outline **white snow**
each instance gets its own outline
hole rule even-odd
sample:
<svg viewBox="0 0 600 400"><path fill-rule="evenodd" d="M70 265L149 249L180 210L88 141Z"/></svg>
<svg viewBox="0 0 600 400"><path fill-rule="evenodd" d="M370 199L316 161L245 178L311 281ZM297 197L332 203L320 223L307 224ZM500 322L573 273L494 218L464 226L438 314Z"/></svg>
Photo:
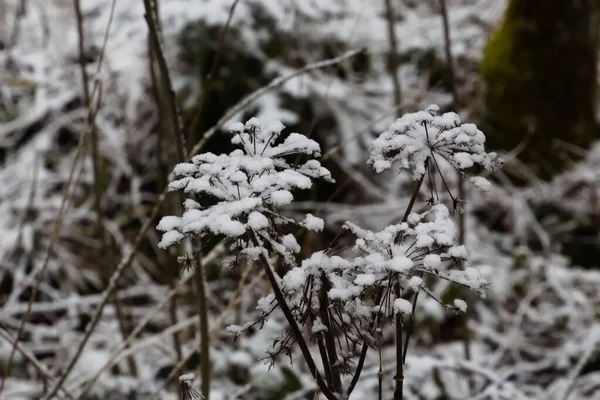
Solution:
<svg viewBox="0 0 600 400"><path fill-rule="evenodd" d="M412 290L416 290L423 284L423 280L421 277L417 276L412 276L409 280L408 284L409 286Z"/></svg>
<svg viewBox="0 0 600 400"><path fill-rule="evenodd" d="M187 373L189 374L184 374L179 376L179 381L181 382L190 381L194 380L195 376L193 373Z"/></svg>
<svg viewBox="0 0 600 400"><path fill-rule="evenodd" d="M233 364L233 365L245 367L251 367L255 361L253 357L248 353L244 351L236 351L231 354L230 354L228 359L229 363Z"/></svg>
<svg viewBox="0 0 600 400"><path fill-rule="evenodd" d="M327 327L322 322L321 318L317 317L313 322L313 324L311 330L311 335L316 335L322 332L324 332L328 331Z"/></svg>
<svg viewBox="0 0 600 400"><path fill-rule="evenodd" d="M378 173L390 168L396 162L400 164L400 168L409 171L414 180L420 179L425 173L427 164L431 162L435 164L440 160L446 160L456 169L465 173L467 169L477 164L488 170L492 170L500 166L501 162L496 153L486 153L484 147L485 136L472 124L461 125L460 117L453 112L437 115L438 106L429 106L426 110L413 113L405 114L389 126L373 143L369 162ZM473 180L476 185L482 186L483 178Z"/></svg>
<svg viewBox="0 0 600 400"><path fill-rule="evenodd" d="M427 268L432 269L436 269L440 268L441 264L441 257L437 254L429 254L424 257L423 262L424 267Z"/></svg>
<svg viewBox="0 0 600 400"><path fill-rule="evenodd" d="M224 235L231 238L241 237L250 229L261 231L261 235L270 235L266 228L289 221L285 218L266 218L269 213L279 214L275 208L288 206L294 199L292 191L311 188L313 179L333 181L329 172L316 160L312 159L296 167L282 157L301 154L318 157L320 149L316 142L298 133L290 133L282 142L278 141L284 128L282 122L272 121L263 124L258 118L251 118L246 124L234 123L229 126L232 144L241 147L228 154L201 153L193 157L191 162L177 164L173 172L178 178L169 183L170 190L181 190L201 196L210 195L221 201L207 208L201 208L198 203L187 203L182 217L166 216L159 222L157 229L165 232L159 245L162 249L177 244L185 235L194 238L206 235ZM285 236L281 241L269 238L273 249L298 253L300 249L294 238ZM323 222L312 215L306 217L305 223L316 230ZM288 263L292 261L288 256L284 255Z"/></svg>
<svg viewBox="0 0 600 400"><path fill-rule="evenodd" d="M319 232L323 231L324 227L324 221L320 218L316 217L309 213L308 213L302 224L305 228L314 232Z"/></svg>
<svg viewBox="0 0 600 400"><path fill-rule="evenodd" d="M389 268L391 271L400 272L406 272L412 268L414 264L412 260L410 258L403 256L398 256L391 259L388 264Z"/></svg>
<svg viewBox="0 0 600 400"><path fill-rule="evenodd" d="M431 253L442 258L439 274L451 283L427 276L428 289L439 295L455 281L489 297L485 302L476 302L478 318L470 321L472 360L465 360L461 342L437 343L408 352L406 378L406 398L477 397L527 399L564 398L597 399L598 373L580 371L597 345L600 274L578 268L556 253L553 221L536 221L539 204L553 206L578 220L591 219L597 208L600 148L592 148L584 161L551 182L537 182L528 187L507 189L482 177L467 176L470 182L489 193L467 191L467 248L453 245L457 233L432 213L423 212L428 194L424 188L406 225L384 226L401 218L408 198L406 181L393 171L376 182L392 200L361 205L325 203L317 212L332 226L349 219L362 227L354 249L333 257L322 252L302 262L302 275L295 271L285 283L302 290L324 272L334 282L330 299L344 299L345 313L358 323L374 315L370 305L360 302L364 293L389 284L386 278L392 258L413 260L413 267L396 278L413 290L426 283L415 275L425 267L425 256ZM13 280L14 288L2 310L2 319L12 330L26 306L20 298L29 284L29 267L38 268L54 226L62 194L76 149L62 150L52 170L44 164L55 159L57 133L67 130L80 133L85 112L81 105L71 110L81 93L74 16L68 1L27 2L25 15L17 15L21 0L4 0L1 7L0 38L5 46L0 52L1 100L0 142L7 153L0 174L1 277ZM279 134L283 124L263 121L273 118L298 123L300 114L284 108L281 92L294 98L326 100L340 129L327 146L338 145L337 153L359 171L373 133L391 129L391 84L384 64L389 47L383 3L360 0L329 1L249 0L240 2L232 20L250 53L265 57L259 46L269 34L255 31L255 5L287 35L303 38L297 51L309 61L320 56L316 44L327 40L348 47L367 47L372 68L364 82L338 79L334 72L320 71L290 80L251 105L260 119L250 120L248 126ZM317 160L308 160L290 173L274 159L300 147L317 155L317 143L293 136L283 148L244 152L245 123L233 125L239 150L228 155L204 155L174 167L178 180L170 183L171 190L186 190L183 215L161 219L162 248L177 245L183 238L228 233L234 240L250 229L269 230L258 213L276 225L303 219L298 210L317 211L292 203L285 209L292 216L273 215L269 195L279 189L293 194L311 187L311 179L334 180ZM88 72L103 85L103 102L95 118L100 132L99 150L110 169L104 199L134 218L144 219L155 196L141 189L146 180L133 174L138 165L147 165L157 148L147 63L147 32L142 1L118 0L102 71L96 76L94 63L88 64ZM91 201L71 202L47 270L48 277L57 275L60 289L41 281L42 301L33 303L34 314L50 308L58 319L51 328L30 321L22 348L56 352L57 357L39 360L45 365L63 365L62 354L82 338L73 319L98 305L99 295L81 293L84 287L101 284L81 246L99 247L97 240L82 236L79 227L90 224ZM200 91L196 78L183 75L175 39L184 25L199 18L212 26L223 27L233 0L161 0L164 45L179 99L192 105ZM449 2L454 54L462 64L478 59L493 26L500 19L506 1L488 0ZM423 173L424 158L435 156L444 174L450 165L464 172L469 165L484 166L486 160L476 153L426 141L422 129L385 144L392 150L414 152L407 158L371 160L374 170L409 169L411 178ZM397 1L399 51L432 49L443 58L443 31L439 14L428 2ZM92 397L109 398L108 389L124 389L115 398L122 398L129 390L158 390L154 377L158 367L172 361L173 347L160 331L154 347L132 352L139 369L139 378L106 374L95 384ZM107 307L76 371L66 382L66 389L82 388L94 369L102 366L120 334L112 306ZM411 65L399 67L405 104L420 106L436 100L445 108L451 99L446 93L428 90ZM440 107L426 107L424 112L435 117L446 132L437 137L464 147L485 145L485 135L470 123L455 131L456 114L437 115ZM112 0L81 0L88 47L100 47ZM134 259L132 278L118 295L143 292L153 308L166 292L145 271L157 260ZM39 380L18 377L30 373L17 352L14 376L6 380L3 395L9 398L35 398L43 391ZM284 330L277 310L262 330L241 346L256 361ZM288 362L283 356L271 371L259 362L251 368L251 387L276 387L285 381L281 366ZM517 224L514 232L495 232L472 216L473 209L496 211ZM377 361L370 350L363 377L352 397L368 399L377 383ZM417 317L441 321L448 310L426 295L419 297ZM129 253L132 239L120 231L123 221L106 220L106 228L124 255ZM91 165L87 157L76 179L74 199L94 185ZM217 377L210 398L224 399L243 389ZM520 251L513 243L538 242L545 232L553 239L549 249ZM275 57L264 66L275 77L298 70ZM152 310L146 305L127 307L135 324ZM38 217L24 223L30 190L35 183L35 195L31 205ZM170 329L168 315L161 309L153 321L157 329ZM259 302L259 313L274 311L273 295L269 294ZM385 346L382 355L385 370L393 370L393 356ZM15 45L5 43L17 20L21 24ZM272 254L261 247L246 247L236 254ZM230 329L242 333L251 317L244 306L240 326ZM455 261L468 258L472 267L445 270ZM221 201L207 212L204 195L214 196ZM266 244L271 239L289 253L283 237L260 238ZM313 380L300 369L297 373L304 386L311 387ZM319 232L325 227L321 220L302 224ZM117 181L130 182L125 195L117 194ZM155 396L166 400L178 396L166 388ZM478 381L476 394L468 388L471 375ZM452 304L463 312L468 304L457 298ZM452 189L456 186L455 174L444 175ZM393 243L398 231L407 235L401 243ZM10 350L8 342L0 340L2 354ZM65 314L61 304L77 301ZM506 312L506 304L514 305L516 312ZM524 288L524 295L514 293L514 287ZM183 353L196 346L187 341ZM539 338L551 338L552 347ZM3 119L15 111L16 119ZM518 358L536 360L524 364Z"/></svg>
<svg viewBox="0 0 600 400"><path fill-rule="evenodd" d="M400 314L407 315L412 313L412 303L409 301L405 299L402 298L398 298L394 300L394 308L395 312Z"/></svg>
<svg viewBox="0 0 600 400"><path fill-rule="evenodd" d="M267 218L261 213L256 211L254 211L249 214L248 221L248 226L253 229L256 230L261 230L266 228L269 226L269 222Z"/></svg>
<svg viewBox="0 0 600 400"><path fill-rule="evenodd" d="M285 248L293 253L299 253L301 249L301 248L293 234L288 234L282 237L282 244L283 244Z"/></svg>
<svg viewBox="0 0 600 400"><path fill-rule="evenodd" d="M453 302L455 307L462 312L466 312L467 310L467 303L463 300L459 299L455 299Z"/></svg>
<svg viewBox="0 0 600 400"><path fill-rule="evenodd" d="M280 191L273 192L270 197L269 202L275 206L279 207L284 206L285 206L291 203L293 199L293 196L289 191L285 190L278 190Z"/></svg>

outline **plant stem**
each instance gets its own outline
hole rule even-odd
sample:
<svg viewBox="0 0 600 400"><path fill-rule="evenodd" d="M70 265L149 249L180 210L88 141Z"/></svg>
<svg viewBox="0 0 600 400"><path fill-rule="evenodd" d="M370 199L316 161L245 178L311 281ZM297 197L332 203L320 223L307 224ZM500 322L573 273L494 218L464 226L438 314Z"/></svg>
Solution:
<svg viewBox="0 0 600 400"><path fill-rule="evenodd" d="M97 130L94 121L90 122L90 134L92 165L94 180L94 200L93 207L96 214L96 235L99 235L102 228L102 217L101 202L102 190L99 177L99 162L98 145ZM80 0L73 0L77 26L78 38L79 64L82 82L83 96L83 103L86 109L90 107L91 101L89 87L89 79L86 71L85 48L85 42L83 22L83 17L80 5Z"/></svg>
<svg viewBox="0 0 600 400"><path fill-rule="evenodd" d="M346 392L349 398L357 383L361 373L364 366L364 362L368 351L368 343L365 341L362 348L354 375L350 384ZM418 181L412 195L404 215L401 222L406 222L413 208L419 193L425 177L426 171L423 175ZM380 288L378 291L375 302L376 305L378 305L383 297L383 288ZM428 166L428 162L426 168L426 170Z"/></svg>
<svg viewBox="0 0 600 400"><path fill-rule="evenodd" d="M383 377L384 375L382 365L381 346L381 342L379 342L378 347L379 362L378 379L378 400L382 400L383 398Z"/></svg>
<svg viewBox="0 0 600 400"><path fill-rule="evenodd" d="M204 268L201 255L199 254L197 258L195 272L198 295L196 297L197 301L200 335L200 352L202 385L201 388L202 395L205 400L209 400L211 372L210 351L210 342L208 322L208 314L206 296L206 288L205 283Z"/></svg>
<svg viewBox="0 0 600 400"><path fill-rule="evenodd" d="M119 330L121 334L123 341L125 341L131 332L131 321L127 317L123 309L123 305L116 294L113 299ZM130 354L126 360L128 366L129 372L131 376L137 378L138 376L138 371L134 356Z"/></svg>
<svg viewBox="0 0 600 400"><path fill-rule="evenodd" d="M327 294L331 288L331 287L324 275L320 278L322 283L319 293L320 303L320 315L322 322L327 328L327 332L325 332L325 342L332 375L332 388L334 392L341 392L342 386L340 372L338 364L338 359L335 341L335 336L334 327L332 326L329 314L329 306Z"/></svg>
<svg viewBox="0 0 600 400"><path fill-rule="evenodd" d="M406 360L406 357L410 338L414 331L415 316L417 300L420 292L416 291L413 298L412 305L412 309L409 326L407 332L404 345L404 350L402 356L402 364L404 364Z"/></svg>
<svg viewBox="0 0 600 400"><path fill-rule="evenodd" d="M331 368L331 364L328 357L327 350L323 342L324 342L323 338L318 338L317 343L323 366L324 370L325 378L328 386L333 387L332 373Z"/></svg>
<svg viewBox="0 0 600 400"><path fill-rule="evenodd" d="M221 55L223 51L226 37L229 31L235 10L240 0L234 0L229 10L228 18L219 35L218 46L211 64L210 69L207 74L203 83L203 87L194 116L193 120L190 126L188 145L189 149L202 137L196 132L205 109L213 81L212 80L217 69Z"/></svg>
<svg viewBox="0 0 600 400"><path fill-rule="evenodd" d="M407 352L403 350L403 315L399 312L395 318L396 344L396 374L394 378L395 382L394 391L394 400L402 400L403 396L404 367L404 358ZM396 298L400 298L401 292L400 283L396 282L394 286ZM408 343L408 336L406 339Z"/></svg>
<svg viewBox="0 0 600 400"><path fill-rule="evenodd" d="M160 41L162 31L159 16L159 3L155 0L144 0L145 12L145 17L149 30L148 40L149 44L149 63L159 121L158 146L157 162L159 167L161 166L162 141L169 136L173 136L176 146L177 162L184 162L186 155L185 140L180 120L176 97ZM169 317L173 325L177 324L177 299L174 295L169 305ZM182 358L182 347L178 332L173 332L173 341L178 363ZM170 287L174 285L177 280L177 274L167 274ZM203 320L203 312L207 309L199 307L199 318ZM159 173L159 185L164 180ZM179 195L180 204L183 202L183 196ZM170 267L175 268L177 263L173 262ZM205 299L198 299L198 303L207 301ZM201 342L206 339L202 338Z"/></svg>
<svg viewBox="0 0 600 400"><path fill-rule="evenodd" d="M394 19L394 10L392 6L392 0L385 0L386 16L387 20L388 36L390 47L390 52L388 66L388 72L392 78L394 99L394 105L396 108L397 116L400 117L401 111L400 107L402 102L400 81L398 73L398 60L399 60L397 39L395 29L396 25Z"/></svg>
<svg viewBox="0 0 600 400"><path fill-rule="evenodd" d="M184 140L177 105L176 96L172 85L168 68L161 45L159 37L159 24L154 0L144 0L145 12L145 17L149 30L149 34L151 49L155 56L158 64L161 86L167 94L168 109L171 119L173 133L177 149L178 159L182 162L186 157Z"/></svg>
<svg viewBox="0 0 600 400"><path fill-rule="evenodd" d="M458 98L457 95L455 80L455 76L452 53L451 45L451 41L449 21L447 9L446 2L445 0L440 0L441 12L442 20L443 24L444 38L444 47L447 67L448 80L449 88L451 92L452 96L452 106L456 107Z"/></svg>
<svg viewBox="0 0 600 400"><path fill-rule="evenodd" d="M274 272L270 264L265 255L262 252L259 257L260 261L270 283L279 306L283 313L289 325L295 339L298 344L307 365L313 377L316 381L318 386L327 399L332 400L338 400L337 394L333 393L321 376L313 359L307 344L295 319L287 303L275 276ZM256 248L260 246L258 238L253 231L250 238Z"/></svg>

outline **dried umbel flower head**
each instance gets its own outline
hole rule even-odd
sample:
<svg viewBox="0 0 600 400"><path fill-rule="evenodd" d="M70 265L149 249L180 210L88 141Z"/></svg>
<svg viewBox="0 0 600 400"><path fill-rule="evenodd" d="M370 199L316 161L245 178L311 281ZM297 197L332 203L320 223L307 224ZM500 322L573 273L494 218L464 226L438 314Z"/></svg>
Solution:
<svg viewBox="0 0 600 400"><path fill-rule="evenodd" d="M199 237L221 235L231 239L236 243L237 249L245 251L245 257L254 258L260 253L259 249L253 249L248 246L247 238L249 233L255 234L273 249L285 257L299 251L299 246L293 236L279 237L273 233L277 227L296 222L281 215L279 208L289 205L293 200L295 191L309 189L316 178L333 182L330 172L312 157L320 155L319 143L295 132L282 137L283 125L279 122L261 125L258 119L252 118L245 124L238 123L230 126L232 137L231 142L239 148L228 154L205 153L194 156L190 162L177 164L173 172L179 177L168 185L170 190L182 190L190 196L184 203L185 210L182 216L166 216L160 222L157 229L165 232L158 246L165 248L177 243L185 237ZM302 225L311 230L323 229L317 217L309 215ZM296 166L288 156L301 155L310 159Z"/></svg>
<svg viewBox="0 0 600 400"><path fill-rule="evenodd" d="M191 385L195 377L193 373L185 374L179 377L179 381L181 397L184 400L194 400L205 399L199 392L194 389Z"/></svg>
<svg viewBox="0 0 600 400"><path fill-rule="evenodd" d="M466 262L468 250L456 243L457 231L449 211L443 204L436 204L423 213L411 213L406 222L390 225L379 232L364 229L348 221L344 226L356 238L354 248L357 256L347 259L321 251L304 260L300 266L293 268L282 278L281 287L297 319L301 321L311 320L306 315L321 309L324 300L328 302L329 320L353 342L363 338L373 343L382 322L389 320L398 313L409 314L413 311L411 303L395 295L391 287L398 282L403 295L420 290L428 290L421 275L427 275L467 287L481 295L488 283L469 268L465 270L449 268L452 264ZM312 332L320 333L320 324L314 320ZM383 297L377 302L373 297L379 291ZM326 289L327 299L322 298L321 289ZM271 308L264 308L263 313L268 314Z"/></svg>
<svg viewBox="0 0 600 400"><path fill-rule="evenodd" d="M473 124L462 124L458 115L453 112L436 115L439 109L438 105L431 105L424 111L406 114L391 124L389 128L374 140L369 162L378 173L388 169L395 163L399 163L401 168L409 171L415 180L421 179L426 173L428 166L435 166L439 169L439 162L443 159L469 179L475 185L484 190L489 189L489 183L485 178L478 176L471 176L470 171L472 167L477 166L486 170L492 170L502 165L502 160L493 152L487 154L484 147L485 135Z"/></svg>

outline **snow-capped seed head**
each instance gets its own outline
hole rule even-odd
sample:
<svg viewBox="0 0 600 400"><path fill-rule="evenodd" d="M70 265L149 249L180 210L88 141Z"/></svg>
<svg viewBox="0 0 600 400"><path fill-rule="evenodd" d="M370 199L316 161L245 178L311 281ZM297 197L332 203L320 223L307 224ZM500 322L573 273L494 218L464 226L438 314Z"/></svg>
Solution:
<svg viewBox="0 0 600 400"><path fill-rule="evenodd" d="M298 133L292 133L280 138L285 127L279 120L263 124L256 118L252 118L244 124L238 123L230 125L231 142L239 148L228 154L205 153L194 156L190 162L177 164L174 171L178 178L169 184L169 190L181 190L202 200L206 196L213 200L208 207L203 207L201 201L187 199L183 216L168 216L163 218L157 226L164 234L158 246L165 248L178 243L186 237L198 237L220 235L237 240L241 247L249 245L242 238L251 231L258 233L277 251L285 252L285 258L297 252L298 245L289 238L282 242L281 238L272 238L272 226L295 222L278 214L278 208L289 205L294 199L294 193L298 190L311 189L314 179L333 181L330 172L313 158L297 166L289 161L291 155L317 156L321 153L318 143ZM319 230L318 218L313 217L306 220L312 229Z"/></svg>
<svg viewBox="0 0 600 400"><path fill-rule="evenodd" d="M266 126L266 130L269 132L275 133L279 135L284 130L285 126L279 121L270 121Z"/></svg>
<svg viewBox="0 0 600 400"><path fill-rule="evenodd" d="M412 290L416 290L420 288L420 287L423 283L423 279L421 277L417 276L412 276L409 280L408 285Z"/></svg>
<svg viewBox="0 0 600 400"><path fill-rule="evenodd" d="M453 301L455 308L462 312L466 312L467 310L467 304L464 300L458 299L456 299Z"/></svg>
<svg viewBox="0 0 600 400"><path fill-rule="evenodd" d="M192 382L195 376L191 373L187 374L179 376L181 398L184 400L199 400L204 398L199 392L192 387Z"/></svg>
<svg viewBox="0 0 600 400"><path fill-rule="evenodd" d="M448 255L454 259L465 260L468 258L468 252L465 246L464 245L460 245L452 248L449 250Z"/></svg>
<svg viewBox="0 0 600 400"><path fill-rule="evenodd" d="M193 381L195 377L196 376L192 373L188 373L179 376L179 381L182 382L189 381Z"/></svg>
<svg viewBox="0 0 600 400"><path fill-rule="evenodd" d="M398 298L394 300L394 313L397 314L407 315L412 313L412 303L407 300L402 298Z"/></svg>
<svg viewBox="0 0 600 400"><path fill-rule="evenodd" d="M425 110L433 116L435 116L439 111L439 106L436 104L430 104Z"/></svg>
<svg viewBox="0 0 600 400"><path fill-rule="evenodd" d="M323 231L324 227L324 223L323 219L316 217L309 213L306 216L305 220L300 224L305 227L305 228L314 232L319 232Z"/></svg>
<svg viewBox="0 0 600 400"><path fill-rule="evenodd" d="M466 285L479 293L487 283L480 279L472 279L473 273L468 269L464 271L448 269L453 261L466 259L467 253L464 246L456 246L455 241L457 234L453 220L447 208L442 204L435 204L426 212L411 215L406 222L388 226L381 231L375 232L361 228L350 222L344 223L344 228L349 230L356 236L355 249L360 255L352 259L349 266L343 269L343 273L331 278L332 288L328 294L332 300L350 301L363 295L367 287L388 287L390 283L390 274L394 276L393 280L406 290L417 291L423 286L423 279L414 273L423 273L462 285ZM397 299L391 308L376 308L370 312L390 318L392 314L409 312L407 305ZM320 265L327 265L322 260Z"/></svg>
<svg viewBox="0 0 600 400"><path fill-rule="evenodd" d="M327 295L331 306L336 309L335 315L336 323L347 334L353 337L360 337L366 332L374 336L380 326L375 321L389 320L398 315L408 315L412 313L412 303L400 297L396 297L391 290L383 290L390 298L381 300L378 305L373 305L373 299L368 297L373 293L399 283L404 293L427 290L423 278L415 275L425 274L468 287L481 294L487 283L475 275L471 270L449 269L452 261L461 260L467 255L464 246L455 246L456 230L450 211L442 204L435 204L426 212L413 214L404 222L389 226L378 232L364 229L350 222L344 223L344 228L350 231L356 238L354 249L358 255L348 260L322 252L315 253L299 267L293 268L281 280L282 291L299 318L312 310L318 310L321 303L319 295L323 279L328 282L329 289ZM457 310L466 309L464 304L459 301L453 305Z"/></svg>
<svg viewBox="0 0 600 400"><path fill-rule="evenodd" d="M228 126L228 130L232 133L238 133L238 134L244 131L244 124L240 122L235 122L237 123L233 123Z"/></svg>
<svg viewBox="0 0 600 400"><path fill-rule="evenodd" d="M397 120L373 142L369 163L378 173L391 168L393 163L398 163L401 169L409 171L415 180L419 179L424 175L429 162L438 165L444 160L454 168L466 174L470 168L477 165L487 170L492 170L501 166L502 162L496 153L486 153L484 146L486 136L473 124L461 124L461 120L456 113L450 112L438 115L439 107L431 105L424 111L406 114ZM478 178L475 182L478 187L486 189L485 178Z"/></svg>

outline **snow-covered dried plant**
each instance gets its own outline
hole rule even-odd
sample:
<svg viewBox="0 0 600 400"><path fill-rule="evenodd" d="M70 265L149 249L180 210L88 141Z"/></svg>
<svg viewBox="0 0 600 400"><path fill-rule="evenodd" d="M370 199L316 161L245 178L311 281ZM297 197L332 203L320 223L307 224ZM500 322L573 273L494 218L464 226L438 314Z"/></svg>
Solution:
<svg viewBox="0 0 600 400"><path fill-rule="evenodd" d="M184 374L179 377L180 393L182 400L200 400L205 398L201 394L192 387L192 382L195 378L194 374Z"/></svg>
<svg viewBox="0 0 600 400"><path fill-rule="evenodd" d="M379 232L363 229L349 221L343 226L355 236L354 257L345 258L322 251L314 253L299 266L291 269L281 280L281 289L295 320L302 324L310 323L312 337L319 345L319 349L331 365L329 375L348 373L353 364L354 350L357 344L376 346L381 337L383 323L396 320L396 329L403 330L397 319L413 313L418 293L422 291L431 297L436 295L427 286L425 276L439 278L468 288L483 296L487 283L475 269L451 268L452 264L463 264L467 259L467 248L456 244L457 231L449 211L443 204L433 203L429 209L421 213L411 213L412 201L402 221L388 226ZM481 187L485 188L486 180L472 175L471 167L478 165L486 169L493 169L501 163L495 153L486 153L484 148L485 136L472 124L461 125L457 115L452 112L436 117L437 106L430 106L427 111L405 115L375 141L370 161L378 172L388 168L396 161L400 161L403 168L409 170L414 178L422 182L430 162L437 164L436 154L443 158ZM258 305L265 316L273 310L273 297L265 297ZM448 309L465 312L467 305L462 299L455 299ZM281 350L290 344L291 336L277 343ZM346 340L330 340L341 333ZM414 293L412 302L406 299Z"/></svg>
<svg viewBox="0 0 600 400"><path fill-rule="evenodd" d="M493 170L501 165L502 161L495 152L487 153L484 148L485 136L474 124L467 123L462 124L459 116L454 111L438 115L439 106L431 104L426 110L407 114L398 119L373 142L369 163L378 173L391 168L393 163L399 163L401 169L409 171L415 180L420 180L435 167L440 172L440 163L443 159L482 190L488 190L490 184L488 180L473 173L478 169Z"/></svg>
<svg viewBox="0 0 600 400"><path fill-rule="evenodd" d="M169 190L181 190L196 198L188 198L184 204L185 210L182 216L166 216L160 222L157 229L165 232L158 246L165 248L177 243L186 237L200 238L220 235L230 239L239 254L256 261L263 245L281 255L283 259L292 262L292 256L301 249L293 235L280 235L280 228L296 221L282 215L278 209L291 203L294 197L292 192L299 189L310 189L315 178L333 182L330 172L315 159L311 159L297 166L289 160L290 156L319 156L320 148L317 142L297 133L282 136L283 125L276 121L263 126L258 119L252 118L246 124L236 123L229 127L232 135L231 143L239 148L228 154L205 153L194 156L190 162L178 164L173 171L180 178L169 183ZM322 229L323 221L309 214L301 224L312 231ZM248 236L253 231L261 247L253 246L254 236Z"/></svg>
<svg viewBox="0 0 600 400"><path fill-rule="evenodd" d="M319 156L320 150L317 143L298 133L282 136L283 125L279 122L263 125L255 117L244 124L233 124L231 143L239 148L228 154L217 155L210 153L196 155L190 162L177 165L174 172L179 178L168 185L171 190L181 190L197 198L187 198L183 215L163 217L157 228L165 232L159 245L165 249L186 237L197 238L220 236L229 239L236 256L242 255L262 265L274 291L260 300L258 306L260 322L279 307L287 319L290 328L283 338L277 338L268 353L272 356L284 352L291 354L292 345L298 345L318 385L327 399L336 399L343 391L341 375L352 372L352 365L359 365L344 396L351 394L363 364L367 346L377 346L383 322L395 321L399 349L405 348L402 342L402 317L414 312L418 292L422 291L431 296L436 296L426 285L425 275L468 287L483 296L486 283L474 269L451 269L452 262L466 262L467 249L456 244L457 232L447 207L440 203L432 203L430 208L420 213L411 213L414 201L410 202L402 221L375 233L347 221L344 226L355 238L354 255L345 258L320 250L298 264L295 259L301 248L293 235L282 233L287 226L296 222L280 214L279 207L291 204L296 189L309 189L316 178L334 182L329 171L312 158L301 164L292 164L291 156ZM420 182L415 191L416 195L428 169L438 168L437 154L484 189L488 181L471 175L474 166L492 169L501 163L495 153L486 153L484 148L485 136L472 124L462 124L454 112L436 116L437 107L431 106L425 111L403 116L374 142L370 162L379 173L398 161ZM327 382L321 377L299 326L310 323L311 337L318 345ZM267 257L269 251L278 254L290 269L282 278L276 276ZM323 221L308 213L301 225L312 231L323 230ZM457 311L466 311L466 302L457 298L448 308ZM250 322L242 326L229 326L228 331L238 334L255 323ZM356 346L363 344L359 363L354 362ZM405 299L414 292L413 303Z"/></svg>
<svg viewBox="0 0 600 400"><path fill-rule="evenodd" d="M267 315L278 306L287 319L294 342L298 343L311 372L328 398L335 398L322 379L316 367L306 343L280 289L279 281L268 259L269 250L278 255L283 262L291 266L296 265L295 254L300 252L300 246L292 234L284 234L283 228L296 223L293 219L283 216L278 208L291 204L294 190L311 189L314 178L333 182L330 172L312 157L320 156L320 148L317 142L297 133L282 135L284 127L280 121L262 125L258 119L252 118L246 124L236 123L229 128L232 135L231 143L239 148L228 154L205 153L193 157L191 162L178 164L173 172L180 178L169 184L169 190L182 190L196 199L188 198L184 204L185 210L182 216L166 216L160 222L157 229L165 232L158 246L165 248L175 244L187 237L204 239L214 236L221 236L230 241L232 254L261 264L274 291L265 303L269 309ZM308 213L300 224L309 230L318 231L323 229L324 221ZM238 334L245 328L234 326L228 329ZM309 157L308 161L296 165L299 156Z"/></svg>
<svg viewBox="0 0 600 400"><path fill-rule="evenodd" d="M467 260L466 247L456 245L456 229L448 210L444 205L438 204L421 214L413 213L409 215L406 222L390 225L378 232L363 229L350 222L345 223L345 228L352 232L356 238L354 249L359 255L349 259L328 255L324 252L315 253L298 267L289 271L282 280L282 289L288 297L290 306L298 313L297 319L311 310L320 310L323 299L319 292L323 285L327 285L329 321L354 342L365 340L374 345L381 323L388 321L396 314L411 314L413 305L403 297L420 289L424 286L423 274L437 277L469 288L482 295L487 284L476 271L469 268L462 270L446 268L453 263ZM324 328L318 319L311 330L314 335ZM398 282L402 291L398 297L391 288ZM463 311L460 300L457 305L447 307Z"/></svg>

